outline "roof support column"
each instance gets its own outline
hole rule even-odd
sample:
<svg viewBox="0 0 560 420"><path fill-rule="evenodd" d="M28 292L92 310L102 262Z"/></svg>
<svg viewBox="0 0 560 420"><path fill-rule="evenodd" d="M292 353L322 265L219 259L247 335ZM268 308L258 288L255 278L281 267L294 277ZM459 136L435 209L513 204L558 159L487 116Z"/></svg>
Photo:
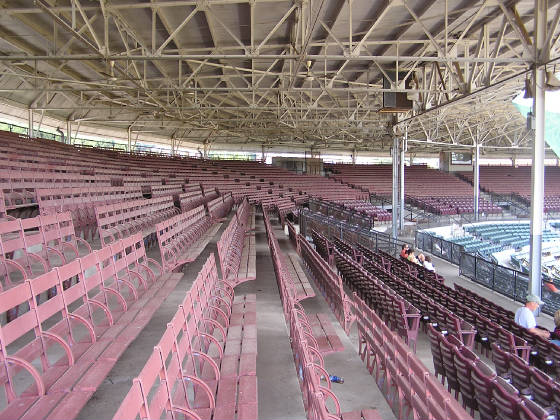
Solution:
<svg viewBox="0 0 560 420"><path fill-rule="evenodd" d="M479 221L480 184L479 174L480 166L480 145L478 135L477 136L474 152L474 165L473 170L474 174L473 179L474 201L474 215L475 221Z"/></svg>
<svg viewBox="0 0 560 420"><path fill-rule="evenodd" d="M407 136L407 128L405 128L405 135L401 140L399 158L399 229L404 229L405 192L405 156Z"/></svg>
<svg viewBox="0 0 560 420"><path fill-rule="evenodd" d="M28 136L31 138L35 137L34 136L34 114L32 109L30 108L28 111Z"/></svg>
<svg viewBox="0 0 560 420"><path fill-rule="evenodd" d="M132 152L131 147L131 134L132 126L129 126L127 132L127 149L128 153L130 153Z"/></svg>
<svg viewBox="0 0 560 420"><path fill-rule="evenodd" d="M72 124L71 120L67 120L67 134L66 143L70 145L72 144Z"/></svg>
<svg viewBox="0 0 560 420"><path fill-rule="evenodd" d="M534 97L533 101L534 125L534 140L532 162L531 214L530 225L530 267L529 292L541 297L542 267L541 269L542 247L543 213L544 207L544 164L545 142L545 67L538 67L537 62L541 56L541 52L545 44L547 21L547 0L535 0L535 54L536 60L533 71L533 85Z"/></svg>
<svg viewBox="0 0 560 420"><path fill-rule="evenodd" d="M398 226L399 220L398 216L399 202L399 138L395 136L393 139L392 156L392 237L397 240L398 234Z"/></svg>

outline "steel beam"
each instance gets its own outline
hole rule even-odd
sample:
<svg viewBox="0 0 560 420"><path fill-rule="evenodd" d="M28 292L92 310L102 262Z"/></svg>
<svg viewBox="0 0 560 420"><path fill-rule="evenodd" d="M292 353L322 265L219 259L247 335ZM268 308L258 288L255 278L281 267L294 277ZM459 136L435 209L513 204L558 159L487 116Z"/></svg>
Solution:
<svg viewBox="0 0 560 420"><path fill-rule="evenodd" d="M399 166L399 227L402 231L404 228L405 197L405 156L407 136L407 128L405 131L405 135L400 141Z"/></svg>
<svg viewBox="0 0 560 420"><path fill-rule="evenodd" d="M33 109L29 109L28 112L28 135L30 138L34 138L34 114Z"/></svg>
<svg viewBox="0 0 560 420"><path fill-rule="evenodd" d="M473 181L474 203L474 211L475 221L479 221L479 205L480 197L479 199L480 191L480 147L481 145L478 138L478 131L477 134L476 143L474 149L474 162L473 160L474 168L473 166L474 174Z"/></svg>
<svg viewBox="0 0 560 420"><path fill-rule="evenodd" d="M399 211L399 137L394 136L393 140L392 153L392 237L397 240L398 237Z"/></svg>
<svg viewBox="0 0 560 420"><path fill-rule="evenodd" d="M533 70L533 90L534 94L533 107L535 125L532 164L532 178L530 220L530 263L529 292L541 297L542 267L542 240L544 205L544 167L545 133L545 68L537 66L535 62ZM534 57L539 57L542 53L542 49L545 45L547 24L547 0L535 0L535 28Z"/></svg>

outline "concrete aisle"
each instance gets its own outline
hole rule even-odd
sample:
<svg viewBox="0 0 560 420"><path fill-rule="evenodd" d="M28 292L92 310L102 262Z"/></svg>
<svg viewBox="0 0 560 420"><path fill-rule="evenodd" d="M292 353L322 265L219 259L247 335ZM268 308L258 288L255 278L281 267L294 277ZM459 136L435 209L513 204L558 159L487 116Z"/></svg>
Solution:
<svg viewBox="0 0 560 420"><path fill-rule="evenodd" d="M357 330L354 324L349 338L346 334L318 289L309 273L306 272L308 278L315 291L316 296L300 302L308 315L319 313L328 314L332 324L344 347L344 351L329 354L324 357L326 368L330 375L342 376L345 380L344 384L332 383L332 389L339 400L342 412L356 411L362 409L377 409L381 419L389 420L396 418L374 380L367 370L365 363L360 359L357 349ZM275 233L283 252L296 254L296 250L289 241L287 236L279 226L275 226ZM300 265L306 270L304 266L300 258Z"/></svg>
<svg viewBox="0 0 560 420"><path fill-rule="evenodd" d="M258 355L257 362L259 419L305 419L306 415L295 367L288 329L286 324L265 230L262 215L256 214L256 280L244 283L236 287L235 293L257 293L257 333Z"/></svg>

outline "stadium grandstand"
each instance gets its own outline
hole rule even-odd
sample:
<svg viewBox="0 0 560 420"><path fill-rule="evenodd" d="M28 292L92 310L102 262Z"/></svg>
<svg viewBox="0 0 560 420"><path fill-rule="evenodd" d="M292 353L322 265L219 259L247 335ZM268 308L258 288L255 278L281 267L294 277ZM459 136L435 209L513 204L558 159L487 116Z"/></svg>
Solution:
<svg viewBox="0 0 560 420"><path fill-rule="evenodd" d="M385 420L560 419L560 346L541 331L515 323L517 309L543 300L534 314L539 327L554 331L560 311L560 78L560 2L549 0L319 0L3 0L0 9L0 419Z"/></svg>

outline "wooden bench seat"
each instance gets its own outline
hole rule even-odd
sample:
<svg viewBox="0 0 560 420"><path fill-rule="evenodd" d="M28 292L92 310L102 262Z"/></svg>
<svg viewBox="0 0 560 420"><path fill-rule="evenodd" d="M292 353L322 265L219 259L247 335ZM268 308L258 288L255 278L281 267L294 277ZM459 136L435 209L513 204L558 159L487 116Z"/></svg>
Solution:
<svg viewBox="0 0 560 420"><path fill-rule="evenodd" d="M319 350L322 354L326 354L334 352L344 351L344 347L333 326L327 314L322 313L318 313L310 316L310 322L313 332L313 334L319 346Z"/></svg>
<svg viewBox="0 0 560 420"><path fill-rule="evenodd" d="M209 215L215 220L219 220L224 218L228 215L232 208L234 203L233 197L231 193L227 193L217 197L206 203L207 210Z"/></svg>
<svg viewBox="0 0 560 420"><path fill-rule="evenodd" d="M222 235L217 244L219 259L223 278L234 286L246 281L253 280L256 278L256 259L255 236L254 230L251 230L249 223L253 222L254 218L252 209L247 200L244 200Z"/></svg>
<svg viewBox="0 0 560 420"><path fill-rule="evenodd" d="M0 294L0 312L5 312L16 306L28 304L29 310L0 328L2 340L0 351L2 356L11 366L10 371L0 374L0 383L8 397L7 405L1 408L0 418L74 418L105 378L121 355L142 330L163 301L176 286L181 276L163 274L160 265L146 257L141 236L136 235L52 270ZM54 287L57 293L48 300L39 298ZM74 277L80 280L65 288ZM32 364L36 359L44 361L38 365Z"/></svg>
<svg viewBox="0 0 560 420"><path fill-rule="evenodd" d="M291 271L294 282L296 286L296 299L298 302L315 296L315 292L313 288L309 282L306 275L301 266L298 259L297 255L290 254L287 261L288 267Z"/></svg>
<svg viewBox="0 0 560 420"><path fill-rule="evenodd" d="M221 223L215 223L211 217L207 216L203 206L200 206L196 208L180 214L162 222L158 223L155 227L163 265L165 271L168 272L182 268L183 265L194 261L221 227Z"/></svg>
<svg viewBox="0 0 560 420"><path fill-rule="evenodd" d="M161 418L180 414L189 418L214 419L237 419L250 420L258 418L258 395L256 371L256 295L236 296L228 283L218 279L216 264L213 253L207 260L183 301L138 377L133 380L131 388L114 416L114 420L141 418Z"/></svg>
<svg viewBox="0 0 560 420"><path fill-rule="evenodd" d="M341 420L381 420L382 418L378 411L374 409L363 409L361 410L342 413Z"/></svg>

